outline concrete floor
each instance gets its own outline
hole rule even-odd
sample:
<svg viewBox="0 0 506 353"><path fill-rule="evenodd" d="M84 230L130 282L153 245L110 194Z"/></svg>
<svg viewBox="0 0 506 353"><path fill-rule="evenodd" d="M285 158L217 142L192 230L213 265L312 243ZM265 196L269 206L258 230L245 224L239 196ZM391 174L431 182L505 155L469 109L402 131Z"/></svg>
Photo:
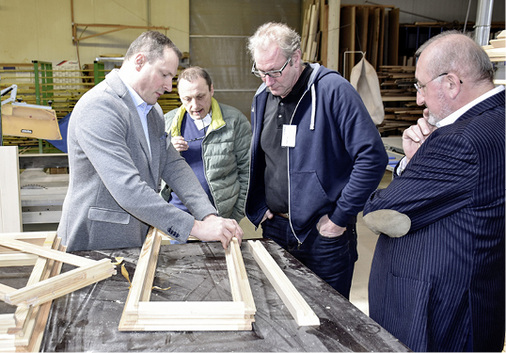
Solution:
<svg viewBox="0 0 506 353"><path fill-rule="evenodd" d="M372 259L376 243L378 236L370 231L363 222L362 217L362 213L359 213L357 220L358 248L359 257L355 267L354 275L350 295L350 302L352 303L368 316L368 282ZM255 230L254 225L245 218L239 223L245 232L244 239L252 239L261 237L261 228ZM392 173L387 170L381 182L379 188L385 188L389 183L392 177Z"/></svg>

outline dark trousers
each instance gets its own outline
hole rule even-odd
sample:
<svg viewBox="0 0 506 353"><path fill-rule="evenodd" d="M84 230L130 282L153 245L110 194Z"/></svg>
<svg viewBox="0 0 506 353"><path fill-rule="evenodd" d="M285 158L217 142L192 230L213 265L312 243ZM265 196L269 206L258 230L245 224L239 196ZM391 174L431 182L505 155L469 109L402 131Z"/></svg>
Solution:
<svg viewBox="0 0 506 353"><path fill-rule="evenodd" d="M300 246L290 227L288 219L275 215L273 219L267 219L262 224L263 237L271 239L291 254L345 297L349 300L349 296L354 268L354 265L358 257L357 248L357 237L355 224L349 224L344 234L335 238L322 237L317 230L315 225L307 237Z"/></svg>

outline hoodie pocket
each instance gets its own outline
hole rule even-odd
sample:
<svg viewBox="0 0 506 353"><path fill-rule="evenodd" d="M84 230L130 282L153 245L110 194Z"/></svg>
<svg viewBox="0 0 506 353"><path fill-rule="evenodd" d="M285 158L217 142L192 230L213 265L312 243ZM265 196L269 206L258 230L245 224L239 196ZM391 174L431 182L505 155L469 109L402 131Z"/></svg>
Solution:
<svg viewBox="0 0 506 353"><path fill-rule="evenodd" d="M292 218L292 222L301 229L316 221L314 218L329 212L333 209L333 203L328 197L319 180L315 171L291 172L290 199L290 212L296 216Z"/></svg>

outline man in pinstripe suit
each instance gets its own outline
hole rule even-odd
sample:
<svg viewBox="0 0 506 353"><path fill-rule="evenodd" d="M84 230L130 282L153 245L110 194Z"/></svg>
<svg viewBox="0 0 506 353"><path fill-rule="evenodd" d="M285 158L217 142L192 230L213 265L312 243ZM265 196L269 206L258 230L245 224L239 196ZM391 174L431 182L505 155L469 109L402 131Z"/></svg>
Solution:
<svg viewBox="0 0 506 353"><path fill-rule="evenodd" d="M371 270L369 286L370 316L414 351L501 351L504 343L505 323L505 100L504 87L493 87L493 67L486 53L470 38L457 32L444 32L423 45L416 53L417 104L426 106L423 118L403 133L403 145L406 156L396 170L396 177L386 189L374 192L365 206L364 212L366 224L379 235Z"/></svg>

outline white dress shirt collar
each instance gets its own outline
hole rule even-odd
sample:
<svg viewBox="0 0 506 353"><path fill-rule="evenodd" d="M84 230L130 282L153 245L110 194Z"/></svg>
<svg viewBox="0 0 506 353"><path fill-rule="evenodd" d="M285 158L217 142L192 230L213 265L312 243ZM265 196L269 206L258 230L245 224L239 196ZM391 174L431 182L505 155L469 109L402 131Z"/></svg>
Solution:
<svg viewBox="0 0 506 353"><path fill-rule="evenodd" d="M437 128L449 125L455 122L457 119L474 106L494 95L504 90L504 86L500 85L482 95L464 106L459 109L440 121L436 123Z"/></svg>

